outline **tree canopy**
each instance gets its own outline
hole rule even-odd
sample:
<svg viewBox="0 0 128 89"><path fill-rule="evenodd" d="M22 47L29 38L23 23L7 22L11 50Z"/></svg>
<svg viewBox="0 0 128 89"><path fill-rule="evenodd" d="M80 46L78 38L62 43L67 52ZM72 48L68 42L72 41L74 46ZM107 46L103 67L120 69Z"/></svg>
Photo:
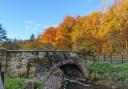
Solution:
<svg viewBox="0 0 128 89"><path fill-rule="evenodd" d="M66 16L63 22L58 25L57 27L53 27L47 28L45 32L41 34L41 41L46 41L50 43L54 43L55 48L58 49L78 51L87 51L99 53L124 53L128 51L128 1L126 0L117 0L114 5L104 12L94 12L86 16L80 16L74 17L70 16Z"/></svg>
<svg viewBox="0 0 128 89"><path fill-rule="evenodd" d="M45 32L44 32L35 39L34 35L32 34L29 40L21 41L18 42L18 44L19 46L16 45L17 48L22 49L30 49L39 50L43 49L48 50L69 50L82 52L101 53L128 53L128 0L116 0L116 1L113 6L106 10L102 12L102 11L93 12L88 15L84 16L80 16L74 17L70 16L66 16L62 22L55 27L50 27L45 29ZM6 32L3 28L1 24L0 27L0 41L4 41L6 38ZM13 43L17 44L17 43L15 40Z"/></svg>

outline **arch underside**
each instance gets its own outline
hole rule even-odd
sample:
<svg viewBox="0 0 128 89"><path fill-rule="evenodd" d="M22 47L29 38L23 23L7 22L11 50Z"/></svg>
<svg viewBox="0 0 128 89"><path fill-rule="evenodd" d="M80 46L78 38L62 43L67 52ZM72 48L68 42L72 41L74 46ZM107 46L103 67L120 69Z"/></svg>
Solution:
<svg viewBox="0 0 128 89"><path fill-rule="evenodd" d="M59 68L62 70L63 74L66 78L75 79L83 79L84 77L82 71L77 65L73 64L63 64L65 65L61 65Z"/></svg>
<svg viewBox="0 0 128 89"><path fill-rule="evenodd" d="M58 81L60 83L58 87L60 88L58 89L65 89L63 88L70 89L75 89L73 88L69 88L72 87L72 83L73 84L77 85L82 86L78 84L82 84L80 83L84 84L86 81L84 71L83 67L84 68L82 64L83 62L72 60L65 60L67 61L63 61L59 62L52 67L51 68L49 72L51 77L49 77L49 80L52 80L52 78L55 79L55 78L59 78L59 79L55 81ZM75 88L78 89L82 89L80 88Z"/></svg>
<svg viewBox="0 0 128 89"><path fill-rule="evenodd" d="M77 61L73 61L69 60L68 61L64 61L57 64L56 63L56 67L55 65L51 70L52 70L51 73L51 74L57 70L60 69L62 72L64 77L71 79L85 79L85 77L82 67L82 65L79 65Z"/></svg>

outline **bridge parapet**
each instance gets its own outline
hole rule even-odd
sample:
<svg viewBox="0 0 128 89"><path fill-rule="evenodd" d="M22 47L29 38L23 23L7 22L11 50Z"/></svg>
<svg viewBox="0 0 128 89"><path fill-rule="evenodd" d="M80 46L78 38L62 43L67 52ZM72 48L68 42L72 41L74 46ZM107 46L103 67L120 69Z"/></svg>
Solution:
<svg viewBox="0 0 128 89"><path fill-rule="evenodd" d="M35 60L38 59L36 60L41 59L43 61L47 61L46 65L51 65L48 67L52 67L59 64L59 61L61 64L61 62L65 63L64 62L66 63L66 61L71 60L75 62L79 65L82 66L87 65L82 61L84 60L85 62L86 58L84 54L76 53L78 52L64 51L51 51L37 50L39 51L31 50L0 50L0 54L1 54L0 58L0 62L2 59L2 63L4 63L5 69L7 71L11 71L17 69L17 68L21 68L21 66L24 68L28 67L27 66L28 60L35 59Z"/></svg>

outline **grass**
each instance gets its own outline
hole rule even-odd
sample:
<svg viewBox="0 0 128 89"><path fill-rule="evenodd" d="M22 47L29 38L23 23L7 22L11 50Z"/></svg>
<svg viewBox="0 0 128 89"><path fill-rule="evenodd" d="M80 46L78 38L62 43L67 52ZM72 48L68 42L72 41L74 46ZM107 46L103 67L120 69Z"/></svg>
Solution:
<svg viewBox="0 0 128 89"><path fill-rule="evenodd" d="M4 85L5 89L23 89L23 87L25 80L24 78L20 78L16 77L17 78L12 78L8 76L5 76L5 80Z"/></svg>
<svg viewBox="0 0 128 89"><path fill-rule="evenodd" d="M118 64L112 64L108 62L102 61L100 61L95 63L91 65L90 64L89 71L90 75L90 79L95 81L102 80L108 80L115 84L124 85L128 85L128 63Z"/></svg>
<svg viewBox="0 0 128 89"><path fill-rule="evenodd" d="M24 89L24 85L26 80L28 79L25 78L21 78L17 77L13 78L15 77L10 77L6 75L5 76L5 80L4 85L5 89ZM35 81L35 82L34 86L35 84L34 89L41 89L41 82L39 81Z"/></svg>

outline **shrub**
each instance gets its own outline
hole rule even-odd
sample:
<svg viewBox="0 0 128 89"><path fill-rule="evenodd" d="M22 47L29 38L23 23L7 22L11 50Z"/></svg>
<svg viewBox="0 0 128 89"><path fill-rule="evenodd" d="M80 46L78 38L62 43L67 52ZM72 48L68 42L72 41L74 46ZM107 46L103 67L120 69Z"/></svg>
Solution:
<svg viewBox="0 0 128 89"><path fill-rule="evenodd" d="M111 83L123 85L128 85L128 63L118 64L115 65L108 62L102 61L100 61L95 63L91 65L90 64L89 70L90 74L90 78L93 79L102 80L109 79L111 81L113 82Z"/></svg>
<svg viewBox="0 0 128 89"><path fill-rule="evenodd" d="M4 85L5 89L24 89L23 86L24 88L24 84L27 79L23 78L15 77L16 78L7 76L5 77L5 81ZM35 82L34 86L35 84L34 89L41 89L41 81L35 81Z"/></svg>
<svg viewBox="0 0 128 89"><path fill-rule="evenodd" d="M128 84L128 63L125 63L116 65L113 66L114 68L113 72L112 77L115 77L111 79L114 79L112 80L118 83L125 84L125 85Z"/></svg>
<svg viewBox="0 0 128 89"><path fill-rule="evenodd" d="M42 82L40 81L36 81L35 84L34 89L41 89L41 86Z"/></svg>
<svg viewBox="0 0 128 89"><path fill-rule="evenodd" d="M103 61L100 61L95 63L91 65L90 64L89 71L91 75L90 77L94 77L94 75L96 79L104 78L102 77L105 76L107 74L111 73L113 69L113 65L111 63Z"/></svg>
<svg viewBox="0 0 128 89"><path fill-rule="evenodd" d="M20 78L16 77L17 78L12 78L8 76L5 77L5 81L4 85L5 89L23 89L23 87L22 87L24 83L25 79L24 78Z"/></svg>

